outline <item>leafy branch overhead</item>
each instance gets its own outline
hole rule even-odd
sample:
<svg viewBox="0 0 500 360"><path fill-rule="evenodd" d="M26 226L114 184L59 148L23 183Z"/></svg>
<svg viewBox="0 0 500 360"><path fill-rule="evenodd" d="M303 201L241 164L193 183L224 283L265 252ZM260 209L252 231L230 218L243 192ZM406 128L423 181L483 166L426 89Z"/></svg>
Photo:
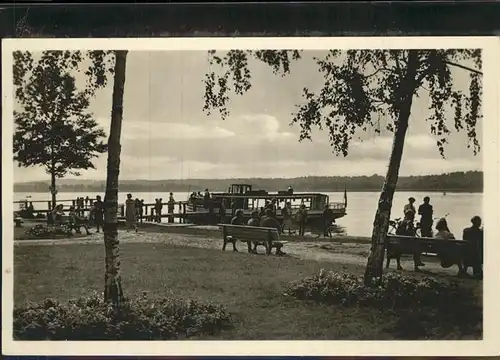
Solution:
<svg viewBox="0 0 500 360"><path fill-rule="evenodd" d="M412 84L413 94L417 96L426 91L429 97L429 116L425 119L429 124L431 133L436 137L436 145L442 157L453 126L456 131L466 131L469 141L468 146L476 154L481 151L475 127L481 119L482 78L481 67L481 51L476 49L451 49L446 50L329 50L323 58L314 58L324 82L319 90L303 89L303 103L297 106L290 124L301 126L300 141L311 138L313 128L327 131L334 153L347 156L350 142L357 131L372 129L377 133L382 132L379 126L381 118L395 119L386 124L386 130L392 132L396 130L399 111L402 101L401 85L406 73L410 51L415 51L418 55L417 73ZM209 52L210 69L205 78L205 110L208 115L217 110L224 120L229 114L230 92L241 96L251 88L251 73L249 67L249 58L255 58L269 65L275 74L285 75L289 73L292 62L301 59L301 53L296 50L272 50L254 51L232 50L220 56L214 51ZM452 67L469 75L469 89L457 89L452 78Z"/></svg>
<svg viewBox="0 0 500 360"><path fill-rule="evenodd" d="M25 167L43 165L48 173L60 178L68 173L79 174L74 170L95 168L92 161L99 154L105 152L107 147L102 141L106 134L88 110L90 100L98 89L103 88L107 82L107 74L113 71L114 58L112 52L96 51L87 52L47 51L35 56L28 52L15 52L13 69L16 100L19 110L14 112L15 132L13 140L14 152L14 160L18 161L19 165ZM85 79L85 85L81 91L77 87L76 73L83 73L82 80Z"/></svg>

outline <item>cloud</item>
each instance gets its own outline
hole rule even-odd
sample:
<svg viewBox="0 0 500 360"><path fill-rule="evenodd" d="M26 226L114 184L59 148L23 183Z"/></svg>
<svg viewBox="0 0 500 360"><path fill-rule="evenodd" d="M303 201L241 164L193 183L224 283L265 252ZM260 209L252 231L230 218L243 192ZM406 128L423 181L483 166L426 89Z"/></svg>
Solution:
<svg viewBox="0 0 500 360"><path fill-rule="evenodd" d="M375 137L369 140L361 141L353 141L350 146L354 151L367 152L365 153L378 152L382 151L385 152L390 150L392 146L392 141L393 141L392 137Z"/></svg>
<svg viewBox="0 0 500 360"><path fill-rule="evenodd" d="M123 126L123 138L127 140L138 140L145 139L149 140L160 139L179 139L186 140L209 139L222 139L234 136L236 135L232 132L219 126L213 126L203 124L197 125L186 123L164 123L130 122L124 121Z"/></svg>
<svg viewBox="0 0 500 360"><path fill-rule="evenodd" d="M418 135L414 135L408 136L405 140L405 145L417 149L427 150L431 148L435 149L436 145L436 141L432 136L425 134L416 134Z"/></svg>
<svg viewBox="0 0 500 360"><path fill-rule="evenodd" d="M280 122L277 117L267 114L245 114L236 116L224 122L225 127L233 131L238 135L244 137L250 136L254 139L268 139L272 140L285 139L291 139L297 135L287 131L280 131Z"/></svg>

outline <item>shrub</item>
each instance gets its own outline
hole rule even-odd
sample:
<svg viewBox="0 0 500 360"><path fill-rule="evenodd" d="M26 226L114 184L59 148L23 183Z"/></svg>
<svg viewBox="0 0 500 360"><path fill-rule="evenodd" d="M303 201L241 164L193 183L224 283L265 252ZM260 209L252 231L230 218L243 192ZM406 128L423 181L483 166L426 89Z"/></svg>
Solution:
<svg viewBox="0 0 500 360"><path fill-rule="evenodd" d="M47 299L39 303L29 303L24 306L14 309L14 339L20 340L163 340L187 338L203 334L213 334L227 327L230 321L230 316L222 306L215 304L179 299L168 297L156 299L148 299L145 295L141 297L125 302L119 311L115 311L112 305L105 303L102 295L95 292L88 296L62 303L52 299Z"/></svg>
<svg viewBox="0 0 500 360"><path fill-rule="evenodd" d="M284 294L303 300L311 300L328 304L338 304L345 306L370 307L383 310L387 313L395 315L398 320L395 329L401 336L406 337L450 336L450 332L456 335L456 329L461 334L470 334L477 335L482 333L482 307L471 288L461 286L455 281L441 281L428 277L418 278L395 273L388 273L381 279L376 279L368 286L364 285L363 277L352 275L321 270L318 274L307 278L289 283Z"/></svg>
<svg viewBox="0 0 500 360"><path fill-rule="evenodd" d="M67 237L73 235L72 230L69 226L65 225L55 226L49 226L42 224L38 224L33 227L26 230L25 234L29 237L38 238L42 238L46 239L51 238L63 236Z"/></svg>
<svg viewBox="0 0 500 360"><path fill-rule="evenodd" d="M414 306L448 307L456 302L465 303L475 302L475 298L471 289L465 288L454 282L440 281L430 277L418 278L390 272L381 279L376 279L368 286L364 285L363 277L354 275L321 270L317 275L290 283L287 287L286 294L303 300L308 299L331 304L340 304L349 306L356 305L363 305L388 309L408 308Z"/></svg>

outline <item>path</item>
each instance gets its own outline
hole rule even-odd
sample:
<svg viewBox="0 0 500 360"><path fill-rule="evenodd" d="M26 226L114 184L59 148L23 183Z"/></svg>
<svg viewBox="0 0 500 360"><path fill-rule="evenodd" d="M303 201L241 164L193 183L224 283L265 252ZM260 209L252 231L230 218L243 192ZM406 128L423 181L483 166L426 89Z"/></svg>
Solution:
<svg viewBox="0 0 500 360"><path fill-rule="evenodd" d="M290 242L286 244L284 249L288 256L296 257L301 259L359 265L365 265L369 250L369 244L349 243L316 240L313 242ZM121 243L162 243L174 245L200 248L221 249L222 243L220 237L213 234L202 235L198 234L194 235L182 233L174 233L164 232L160 233L148 232L129 232L119 230L119 238ZM17 246L38 245L42 246L59 245L84 244L103 244L103 234L93 233L85 238L65 239L33 240L15 240L13 245ZM439 274L454 275L457 271L456 267L445 269L441 268L435 259L426 258L426 265L423 269L428 270L434 274ZM405 269L409 270L413 269L413 260L409 257L402 259L402 264ZM246 252L246 245L240 244L239 249ZM395 267L394 260L391 268Z"/></svg>

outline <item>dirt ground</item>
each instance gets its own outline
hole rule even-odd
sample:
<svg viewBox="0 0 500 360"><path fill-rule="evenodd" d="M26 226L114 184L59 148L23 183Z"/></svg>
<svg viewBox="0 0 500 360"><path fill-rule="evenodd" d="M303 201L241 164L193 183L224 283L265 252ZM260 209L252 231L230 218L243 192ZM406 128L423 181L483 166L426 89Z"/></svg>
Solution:
<svg viewBox="0 0 500 360"><path fill-rule="evenodd" d="M290 241L283 248L287 256L301 259L360 265L366 264L370 246L365 239L361 242L349 242L361 240L357 239L350 239L350 237L335 237L331 239L303 238ZM120 242L127 243L161 243L191 247L221 249L223 243L219 232L206 229L199 229L192 234L176 229L165 229L160 232L155 232L150 229L141 230L137 233L120 230L119 235ZM63 245L70 244L103 243L103 234L95 232L83 238L78 238L47 240L15 240L13 244L17 246L28 245ZM457 271L456 267L442 269L436 258L423 256L423 260L426 266L422 268L424 273L446 275L455 275ZM402 258L403 271L408 272L413 271L413 262L411 256ZM246 252L246 244L238 243L238 250ZM396 268L394 260L390 268ZM265 251L261 247L260 252ZM229 251L230 246L225 251Z"/></svg>

